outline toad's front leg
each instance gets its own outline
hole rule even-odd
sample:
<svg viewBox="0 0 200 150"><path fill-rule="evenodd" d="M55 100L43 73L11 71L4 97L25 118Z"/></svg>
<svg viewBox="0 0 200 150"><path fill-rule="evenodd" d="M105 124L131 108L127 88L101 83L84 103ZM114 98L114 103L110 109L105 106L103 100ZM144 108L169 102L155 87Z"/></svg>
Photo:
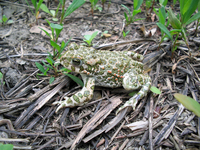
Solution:
<svg viewBox="0 0 200 150"><path fill-rule="evenodd" d="M94 90L95 82L95 78L93 77L89 77L84 74L81 74L84 84L84 86L81 91L78 92L70 97L64 97L65 100L63 101L57 101L52 104L54 105L59 104L58 108L56 110L57 113L61 108L67 107L71 107L80 106L86 103L90 100L92 99Z"/></svg>
<svg viewBox="0 0 200 150"><path fill-rule="evenodd" d="M150 88L151 84L151 79L148 75L138 74L140 75L129 74L125 74L125 77L123 81L123 87L127 90L135 90L141 88L139 92L132 97L127 101L126 102L126 103L117 110L117 113L123 109L127 107L132 107L134 111L135 109L135 107L138 101L139 100L146 96Z"/></svg>

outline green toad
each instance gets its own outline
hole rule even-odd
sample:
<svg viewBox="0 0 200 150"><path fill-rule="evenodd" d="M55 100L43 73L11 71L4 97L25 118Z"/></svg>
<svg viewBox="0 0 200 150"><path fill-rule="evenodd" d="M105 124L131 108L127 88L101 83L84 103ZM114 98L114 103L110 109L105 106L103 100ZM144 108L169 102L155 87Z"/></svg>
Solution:
<svg viewBox="0 0 200 150"><path fill-rule="evenodd" d="M133 107L133 111L138 100L146 96L151 84L151 80L149 76L143 74L143 63L142 65L143 56L134 52L126 51L112 51L96 50L91 47L79 46L75 43L71 43L68 48L68 50L58 61L65 67L81 75L84 83L83 89L70 97L64 97L65 101L57 101L52 104L59 104L59 106L56 111L56 112L60 109L64 107L69 107L80 106L88 102L93 96L94 86L100 86L114 88L123 86L127 90L133 90L140 89L140 91L128 100L123 106L119 108L117 113L126 107Z"/></svg>

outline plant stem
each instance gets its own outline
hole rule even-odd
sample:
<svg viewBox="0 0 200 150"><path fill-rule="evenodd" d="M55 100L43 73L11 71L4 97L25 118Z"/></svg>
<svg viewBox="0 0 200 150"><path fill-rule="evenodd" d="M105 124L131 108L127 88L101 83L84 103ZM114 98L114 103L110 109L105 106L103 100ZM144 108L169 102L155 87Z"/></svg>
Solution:
<svg viewBox="0 0 200 150"><path fill-rule="evenodd" d="M65 8L65 4L66 0L63 0L62 6L62 10L60 22L60 24L61 26L64 19Z"/></svg>
<svg viewBox="0 0 200 150"><path fill-rule="evenodd" d="M153 7L155 3L155 0L153 0L153 3L151 7L150 16L152 12L153 11Z"/></svg>
<svg viewBox="0 0 200 150"><path fill-rule="evenodd" d="M176 42L178 38L179 33L177 33L176 36L175 40L173 44L172 50L172 54L171 58L173 58L173 55L175 50Z"/></svg>

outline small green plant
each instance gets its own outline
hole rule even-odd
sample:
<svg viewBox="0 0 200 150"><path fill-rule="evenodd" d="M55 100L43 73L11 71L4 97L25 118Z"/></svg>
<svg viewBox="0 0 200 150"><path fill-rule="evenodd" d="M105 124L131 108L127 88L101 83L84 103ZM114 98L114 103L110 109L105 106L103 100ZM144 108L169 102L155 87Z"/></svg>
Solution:
<svg viewBox="0 0 200 150"><path fill-rule="evenodd" d="M98 32L97 30L96 32L95 32L91 35L85 35L83 40L89 45L87 46L92 46L92 40L97 36Z"/></svg>
<svg viewBox="0 0 200 150"><path fill-rule="evenodd" d="M184 107L191 111L196 115L199 117L200 117L200 104L198 102L191 98L185 95L179 94L180 93L175 93L174 96Z"/></svg>
<svg viewBox="0 0 200 150"><path fill-rule="evenodd" d="M109 0L108 7L107 11L108 11L111 5L111 0Z"/></svg>
<svg viewBox="0 0 200 150"><path fill-rule="evenodd" d="M37 67L42 73L43 74L39 74L39 73L36 75L41 76L50 76L49 83L51 84L55 79L55 77L63 74L67 75L69 77L77 83L82 86L83 86L83 82L77 77L70 74L68 74L72 71L70 70L69 70L63 67L64 68L58 69L57 70L57 65L59 65L59 63L57 63L53 60L51 55L49 53L49 55L46 59L47 63L46 63L43 61L42 60L43 65L41 65L41 64L37 62L35 63ZM49 70L54 70L54 74L53 75L48 73L48 71L51 71Z"/></svg>
<svg viewBox="0 0 200 150"><path fill-rule="evenodd" d="M45 12L49 14L53 17L52 20L54 21L58 21L58 20L57 16L60 5L60 2L59 4L56 11L54 10L49 10L45 4L41 4L40 8Z"/></svg>
<svg viewBox="0 0 200 150"><path fill-rule="evenodd" d="M173 0L173 8L176 4L177 0Z"/></svg>
<svg viewBox="0 0 200 150"><path fill-rule="evenodd" d="M13 145L11 144L4 144L0 143L0 150L13 150Z"/></svg>
<svg viewBox="0 0 200 150"><path fill-rule="evenodd" d="M165 8L162 4L161 8L159 8L158 13L154 7L154 12L155 12L159 19L159 23L166 27L168 27L169 23L169 19L167 22L166 20L168 16L168 13L166 13ZM162 29L161 31L161 35L163 38L164 34L164 32Z"/></svg>
<svg viewBox="0 0 200 150"><path fill-rule="evenodd" d="M104 11L104 5L106 1L107 0L101 0L103 9Z"/></svg>
<svg viewBox="0 0 200 150"><path fill-rule="evenodd" d="M149 14L148 12L150 8L153 4L152 1L154 0L147 0L145 1L146 7L146 16L150 16L150 12Z"/></svg>
<svg viewBox="0 0 200 150"><path fill-rule="evenodd" d="M126 36L127 36L130 31L131 30L126 31L128 32L122 31L124 39Z"/></svg>
<svg viewBox="0 0 200 150"><path fill-rule="evenodd" d="M184 40L184 41L188 48L190 50L187 38L185 29L186 25L187 25L200 18L200 12L196 13L193 17L192 15L195 11L197 7L196 0L189 0L191 1L184 0L180 0L180 16L178 15L176 16L171 9L171 8L169 9L168 14L169 18L169 22L173 29L169 31L166 27L166 26L159 22L160 23L157 23L158 26L166 35L162 37L160 44L167 36L173 43L172 52L173 54L175 50L176 50L178 45L180 44L178 41L179 36L181 35L181 36ZM175 35L175 40L173 39L173 35Z"/></svg>
<svg viewBox="0 0 200 150"><path fill-rule="evenodd" d="M0 18L0 23L4 24L4 25L13 23L13 20L8 20L8 19L4 14L2 17L2 21Z"/></svg>
<svg viewBox="0 0 200 150"><path fill-rule="evenodd" d="M140 18L136 19L135 16L137 14L141 12L141 8L140 10L139 8L143 2L143 0L134 0L133 5L134 10L133 10L131 14L131 10L130 12L129 8L122 4L122 5L128 12L128 16L126 12L124 12L125 20L126 18L126 26L127 26L132 23L136 21L144 19L145 18Z"/></svg>
<svg viewBox="0 0 200 150"><path fill-rule="evenodd" d="M74 0L70 6L68 7L66 11L65 11L64 7L65 3L66 0L60 0L60 2L62 6L62 11L61 15L60 24L49 23L51 22L47 20L46 20L48 23L51 29L52 33L50 34L46 31L44 29L40 28L42 30L46 33L46 35L50 37L50 43L53 48L53 54L48 53L50 54L49 55L46 59L46 62L42 61L43 65L42 65L39 63L35 63L37 67L42 73L43 74L37 74L40 76L49 76L51 77L49 81L51 83L54 81L55 77L60 75L62 74L66 74L76 82L81 85L83 85L82 81L78 78L72 75L68 74L71 71L69 70L64 68L60 69L58 69L59 62L58 64L55 60L59 59L62 55L61 54L68 44L70 40L65 43L63 40L60 45L59 43L58 45L58 37L59 37L61 32L63 29L63 25L62 23L65 17L66 17L69 15L83 4L86 2L83 0ZM44 6L45 5L41 6L44 7Z"/></svg>
<svg viewBox="0 0 200 150"><path fill-rule="evenodd" d="M168 2L168 0L159 0L159 4L162 6L166 7L166 6Z"/></svg>
<svg viewBox="0 0 200 150"><path fill-rule="evenodd" d="M98 5L97 4L98 0L90 0L91 6L91 12L93 17L94 13L94 10L99 10L101 12L102 11L102 7L101 7ZM102 3L103 3L103 2L102 1Z"/></svg>
<svg viewBox="0 0 200 150"><path fill-rule="evenodd" d="M63 26L58 24L51 23L47 20L46 20L48 23L51 29L52 33L52 35L51 35L46 31L44 29L40 28L42 30L46 33L46 35L50 37L51 41L50 39L50 42L53 47L53 56L56 60L57 57L55 56L59 56L61 53L62 52L58 44L57 45L58 38L63 28ZM57 52L56 50L57 48Z"/></svg>
<svg viewBox="0 0 200 150"><path fill-rule="evenodd" d="M32 3L35 9L35 13L34 13L29 4L27 0L25 0L29 7L29 8L34 16L36 17L36 24L37 22L39 13L39 9L43 1L44 0L39 0L38 4L37 1L38 0L31 0Z"/></svg>
<svg viewBox="0 0 200 150"><path fill-rule="evenodd" d="M105 31L101 33L101 37L103 37L103 35L108 33L107 29L106 31Z"/></svg>
<svg viewBox="0 0 200 150"><path fill-rule="evenodd" d="M67 9L65 12L65 4L66 0L60 0L61 6L62 4L62 9L60 21L60 25L62 25L64 19L77 9L85 3L85 0L73 0L71 4Z"/></svg>

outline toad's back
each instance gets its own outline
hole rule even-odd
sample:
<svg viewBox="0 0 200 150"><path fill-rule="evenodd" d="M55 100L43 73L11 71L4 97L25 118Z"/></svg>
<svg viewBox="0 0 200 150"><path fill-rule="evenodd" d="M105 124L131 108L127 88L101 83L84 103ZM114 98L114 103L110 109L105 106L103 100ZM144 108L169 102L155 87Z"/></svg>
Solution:
<svg viewBox="0 0 200 150"><path fill-rule="evenodd" d="M142 73L143 69L143 65L140 61L142 60L141 55L139 55L135 53L127 51L112 51L96 50L92 48L82 46L78 47L73 47L72 48L73 44L68 50L62 57L60 61L63 66L75 72L95 77L95 84L98 86L110 87L113 88L122 86L122 82L125 73L130 72L130 71L136 75Z"/></svg>

